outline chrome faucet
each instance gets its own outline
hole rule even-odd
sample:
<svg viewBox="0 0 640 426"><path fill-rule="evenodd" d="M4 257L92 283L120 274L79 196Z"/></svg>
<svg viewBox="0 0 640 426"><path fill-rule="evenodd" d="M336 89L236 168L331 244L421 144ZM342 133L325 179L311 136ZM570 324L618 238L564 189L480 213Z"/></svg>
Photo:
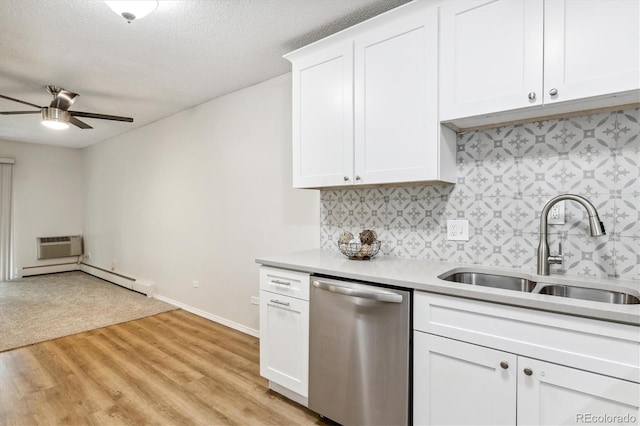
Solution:
<svg viewBox="0 0 640 426"><path fill-rule="evenodd" d="M560 253L557 255L550 255L547 237L548 219L548 215L550 210L558 201L569 200L577 202L585 208L589 217L590 232L593 237L601 236L606 234L604 226L600 220L597 211L591 202L584 197L572 194L563 194L555 197L548 201L542 209L540 223L540 239L537 254L537 271L538 275L549 275L550 271L550 264L562 264L562 247L560 243Z"/></svg>

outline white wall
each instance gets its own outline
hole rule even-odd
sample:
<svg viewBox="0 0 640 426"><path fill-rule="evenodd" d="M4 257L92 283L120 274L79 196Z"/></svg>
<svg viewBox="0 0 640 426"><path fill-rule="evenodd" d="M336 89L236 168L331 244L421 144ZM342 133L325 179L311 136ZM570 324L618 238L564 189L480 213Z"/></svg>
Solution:
<svg viewBox="0 0 640 426"><path fill-rule="evenodd" d="M13 170L14 263L17 268L66 262L77 258L37 261L36 238L42 236L53 236L81 234L83 217L82 152L76 149L0 140L0 157L10 157L16 160Z"/></svg>
<svg viewBox="0 0 640 426"><path fill-rule="evenodd" d="M90 264L110 270L115 260L115 272L155 281L160 295L252 329L258 329L258 307L250 304L250 297L259 295L257 266L253 260L259 256L319 247L319 192L291 189L291 75L287 74L217 99L146 126L84 149L85 171L85 213L84 232L87 252L92 254ZM199 289L192 286L192 280L200 281Z"/></svg>

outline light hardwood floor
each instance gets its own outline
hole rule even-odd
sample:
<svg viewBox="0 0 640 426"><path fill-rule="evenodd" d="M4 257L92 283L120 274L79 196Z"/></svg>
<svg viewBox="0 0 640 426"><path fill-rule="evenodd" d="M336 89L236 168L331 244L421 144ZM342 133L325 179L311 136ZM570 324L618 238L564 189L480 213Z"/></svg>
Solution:
<svg viewBox="0 0 640 426"><path fill-rule="evenodd" d="M103 425L131 424L186 425L196 424L217 425L237 424L242 425L272 424L277 425L295 425L324 424L316 414L268 389L266 380L259 376L259 341L255 338L181 310L178 310L0 353L0 424L17 425L37 425L80 424Z"/></svg>

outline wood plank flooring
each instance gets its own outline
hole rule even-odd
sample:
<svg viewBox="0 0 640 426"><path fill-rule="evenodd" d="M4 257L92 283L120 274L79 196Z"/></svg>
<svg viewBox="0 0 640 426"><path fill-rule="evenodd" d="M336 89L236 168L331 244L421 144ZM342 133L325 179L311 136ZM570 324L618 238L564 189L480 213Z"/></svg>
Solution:
<svg viewBox="0 0 640 426"><path fill-rule="evenodd" d="M0 353L0 425L130 425L196 425L307 425L324 423L316 414L268 389L267 381L259 376L259 340L255 338L181 310L178 310Z"/></svg>

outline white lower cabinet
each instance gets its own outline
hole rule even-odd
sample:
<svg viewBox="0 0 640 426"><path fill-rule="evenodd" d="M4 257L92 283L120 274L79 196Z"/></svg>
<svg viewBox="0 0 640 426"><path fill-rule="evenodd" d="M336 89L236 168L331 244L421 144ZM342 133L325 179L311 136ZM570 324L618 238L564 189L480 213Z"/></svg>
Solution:
<svg viewBox="0 0 640 426"><path fill-rule="evenodd" d="M529 358L518 357L517 424L522 425L565 425L594 423L617 424L637 424L640 420L640 384Z"/></svg>
<svg viewBox="0 0 640 426"><path fill-rule="evenodd" d="M591 423L596 416L607 416L611 419L629 419L627 423L636 424L640 416L640 393L638 384L606 376L546 362L463 342L415 331L414 340L415 355L414 364L414 424L421 425L562 425Z"/></svg>
<svg viewBox="0 0 640 426"><path fill-rule="evenodd" d="M414 423L418 425L514 425L516 420L516 355L415 331L414 336ZM501 363L507 368L500 368Z"/></svg>
<svg viewBox="0 0 640 426"><path fill-rule="evenodd" d="M638 424L640 420L640 331L638 327L464 299L416 292L414 300L414 351L413 412L415 425L545 425L616 424Z"/></svg>
<svg viewBox="0 0 640 426"><path fill-rule="evenodd" d="M261 267L260 294L260 375L268 379L271 388L298 402L306 405L306 400L308 393L309 313L308 288L309 284L309 275L302 273L271 268ZM298 298L289 295L301 285L307 286L306 291Z"/></svg>

